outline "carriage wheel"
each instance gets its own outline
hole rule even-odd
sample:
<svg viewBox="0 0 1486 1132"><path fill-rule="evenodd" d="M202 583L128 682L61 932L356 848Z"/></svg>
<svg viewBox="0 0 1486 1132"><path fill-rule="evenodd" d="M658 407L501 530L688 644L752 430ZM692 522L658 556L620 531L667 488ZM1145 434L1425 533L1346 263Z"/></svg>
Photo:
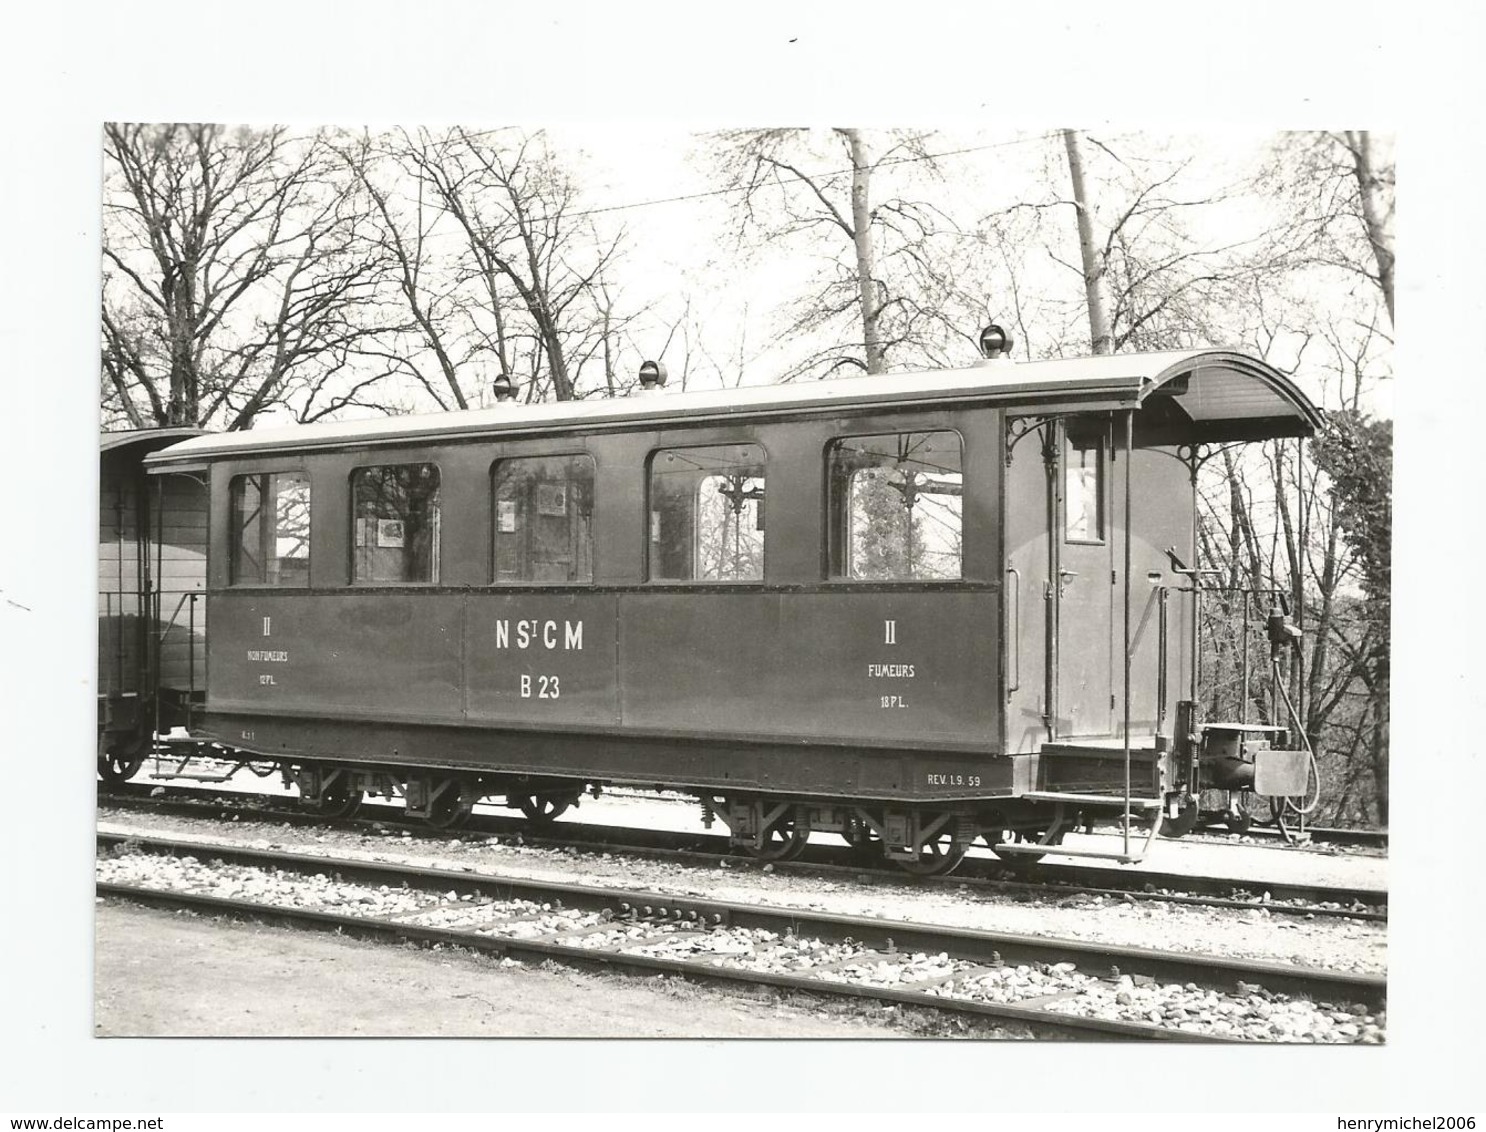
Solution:
<svg viewBox="0 0 1486 1132"><path fill-rule="evenodd" d="M914 876L944 876L954 871L963 860L968 850L968 843L956 841L953 822L943 830L931 836L920 846L918 859L914 860L896 860L895 865Z"/></svg>
<svg viewBox="0 0 1486 1132"><path fill-rule="evenodd" d="M850 848L850 857L853 863L864 866L879 864L883 856L883 846L881 841L869 827L859 826L853 832L840 834Z"/></svg>
<svg viewBox="0 0 1486 1132"><path fill-rule="evenodd" d="M430 804L425 820L431 827L442 830L452 830L462 827L469 819L473 810L473 801L467 802L463 801L458 782L451 782L448 787L436 796Z"/></svg>
<svg viewBox="0 0 1486 1132"><path fill-rule="evenodd" d="M334 819L348 819L355 815L359 809L364 796L362 791L337 784L322 791L314 810L322 816Z"/></svg>
<svg viewBox="0 0 1486 1132"><path fill-rule="evenodd" d="M516 799L517 807L528 820L534 823L544 825L552 822L568 810L576 796L542 795L526 795Z"/></svg>
<svg viewBox="0 0 1486 1132"><path fill-rule="evenodd" d="M1069 827L1065 825L1058 828L1047 842L1048 848L1038 852L1024 852L1008 853L1003 856L997 852L998 847L1010 844L1023 845L1036 845L1042 843L1045 834L1044 830L1003 830L996 834L986 833L985 841L992 854L1012 865L1020 864L1037 864L1051 851L1051 847L1061 844Z"/></svg>
<svg viewBox="0 0 1486 1132"><path fill-rule="evenodd" d="M762 845L752 842L747 844L747 850L755 859L772 862L781 862L793 860L800 856L808 844L810 830L808 822L797 820L793 813L787 811L770 826L762 840Z"/></svg>
<svg viewBox="0 0 1486 1132"><path fill-rule="evenodd" d="M116 743L98 756L98 774L110 785L119 785L129 780L139 771L148 755L150 747L148 742L142 738Z"/></svg>

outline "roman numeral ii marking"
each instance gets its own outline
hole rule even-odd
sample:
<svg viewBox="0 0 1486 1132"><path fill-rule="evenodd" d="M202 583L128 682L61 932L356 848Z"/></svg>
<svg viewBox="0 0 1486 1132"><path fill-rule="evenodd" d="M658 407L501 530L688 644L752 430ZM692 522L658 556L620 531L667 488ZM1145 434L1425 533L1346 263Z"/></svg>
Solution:
<svg viewBox="0 0 1486 1132"><path fill-rule="evenodd" d="M263 616L263 636L266 637L270 636L271 628L271 617L267 616Z"/></svg>
<svg viewBox="0 0 1486 1132"><path fill-rule="evenodd" d="M896 624L895 620L885 620L885 644L892 645L896 644Z"/></svg>

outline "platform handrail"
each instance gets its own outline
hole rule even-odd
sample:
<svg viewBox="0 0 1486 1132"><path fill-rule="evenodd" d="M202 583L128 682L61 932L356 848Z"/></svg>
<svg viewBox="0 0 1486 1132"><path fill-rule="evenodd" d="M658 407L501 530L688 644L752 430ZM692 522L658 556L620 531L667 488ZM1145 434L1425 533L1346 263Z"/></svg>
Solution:
<svg viewBox="0 0 1486 1132"><path fill-rule="evenodd" d="M204 594L199 589L183 590L169 618L157 618L158 631L155 642L156 659L155 680L157 693L161 679L159 659L163 652L163 647L171 631L178 627L181 610L189 602L190 606L186 628L187 634L186 648L187 652L188 680L186 708L187 717L186 728L191 729L195 697L195 681L197 645L195 628L196 622L196 602ZM156 594L157 601L166 594L160 589Z"/></svg>
<svg viewBox="0 0 1486 1132"><path fill-rule="evenodd" d="M1007 694L1020 690L1020 651L1022 635L1020 615L1020 602L1021 576L1019 570L1013 566L1008 566L1005 571L1015 579L1015 609L1014 628L1012 634L1012 639L1015 643L1013 649L1008 650L1015 662L1015 678L1007 683Z"/></svg>

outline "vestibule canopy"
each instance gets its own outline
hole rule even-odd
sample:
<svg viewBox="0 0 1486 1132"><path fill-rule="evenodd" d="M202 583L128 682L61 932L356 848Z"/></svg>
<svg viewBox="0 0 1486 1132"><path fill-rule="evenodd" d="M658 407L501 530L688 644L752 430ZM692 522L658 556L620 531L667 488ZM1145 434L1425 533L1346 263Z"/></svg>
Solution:
<svg viewBox="0 0 1486 1132"><path fill-rule="evenodd" d="M1324 424L1318 408L1284 375L1266 364L1242 355L1211 352L1171 367L1153 379L1142 396L1142 410L1136 417L1137 439L1146 443L1186 443L1242 441L1311 436Z"/></svg>
<svg viewBox="0 0 1486 1132"><path fill-rule="evenodd" d="M151 452L185 440L202 435L203 429L188 427L164 428L100 433L100 452L106 454L131 452L136 459L140 453Z"/></svg>
<svg viewBox="0 0 1486 1132"><path fill-rule="evenodd" d="M1324 424L1320 411L1290 379L1270 365L1241 353L1219 350L1119 355L1029 363L1016 367L1022 377L1042 378L1048 386L1087 389L1086 399L1062 399L1058 412L1135 408L1135 442L1143 446L1243 441L1312 436Z"/></svg>

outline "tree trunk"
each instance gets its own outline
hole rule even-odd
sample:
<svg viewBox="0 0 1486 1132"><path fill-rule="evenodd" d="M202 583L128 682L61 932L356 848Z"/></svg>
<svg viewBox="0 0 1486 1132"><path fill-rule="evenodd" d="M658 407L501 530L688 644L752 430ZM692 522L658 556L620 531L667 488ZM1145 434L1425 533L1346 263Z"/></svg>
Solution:
<svg viewBox="0 0 1486 1132"><path fill-rule="evenodd" d="M1390 324L1394 323L1394 276L1395 256L1393 239L1383 215L1383 208L1379 198L1379 183L1372 163L1370 137L1368 131L1350 132L1345 136L1353 158L1354 175L1358 183L1362 216L1368 239L1373 251L1377 269L1377 278L1390 319Z"/></svg>
<svg viewBox="0 0 1486 1132"><path fill-rule="evenodd" d="M1306 728L1313 747L1320 747L1331 709L1322 703L1320 694L1330 670L1330 642L1338 581L1338 559L1339 527L1333 507L1327 519L1328 526L1318 587L1320 603L1317 615L1308 625L1311 629L1312 646L1308 671L1308 688L1306 696Z"/></svg>
<svg viewBox="0 0 1486 1132"><path fill-rule="evenodd" d="M1374 706L1375 715L1371 746L1371 762L1375 793L1375 805L1379 825L1385 828L1389 825L1389 796L1388 735L1389 721L1388 714L1387 691L1386 684L1380 692Z"/></svg>
<svg viewBox="0 0 1486 1132"><path fill-rule="evenodd" d="M878 320L879 312L874 275L870 201L870 167L865 146L858 129L844 130L849 147L852 163L852 180L851 197L853 232L863 331L863 339L868 374L884 373L885 361L879 333Z"/></svg>
<svg viewBox="0 0 1486 1132"><path fill-rule="evenodd" d="M1113 341L1103 290L1105 266L1095 246L1092 217L1085 186L1082 160L1076 131L1067 128L1063 132L1072 182L1081 256L1091 333L1092 350L1095 355L1106 355L1112 353Z"/></svg>
<svg viewBox="0 0 1486 1132"><path fill-rule="evenodd" d="M1297 519L1303 527L1304 511L1303 487L1297 475L1296 482L1298 516L1292 514L1285 473L1285 440L1276 440L1272 451L1271 468L1280 524L1285 546L1285 559L1288 570L1288 586L1279 578L1272 579L1275 588L1288 590L1291 603L1290 615L1300 627L1304 627L1304 582L1301 537L1297 529ZM1305 706L1301 666L1292 659L1288 662L1288 693L1292 705L1299 716L1297 723L1303 727Z"/></svg>

